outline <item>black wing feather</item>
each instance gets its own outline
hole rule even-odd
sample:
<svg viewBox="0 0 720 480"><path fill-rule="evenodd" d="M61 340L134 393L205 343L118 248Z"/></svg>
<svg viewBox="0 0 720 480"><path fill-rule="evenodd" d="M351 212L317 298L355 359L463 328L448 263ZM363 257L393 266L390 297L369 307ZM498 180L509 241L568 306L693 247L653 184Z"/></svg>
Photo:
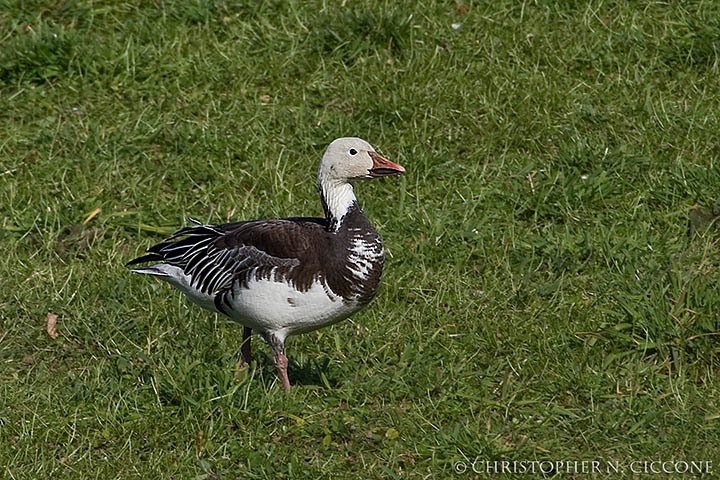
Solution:
<svg viewBox="0 0 720 480"><path fill-rule="evenodd" d="M196 225L182 228L166 240L149 248L148 253L128 262L127 266L150 262L161 262L179 267L190 277L192 285L207 294L218 295L229 290L235 280L247 275L252 269L279 267L291 268L300 265L311 250L312 241L304 237L309 229L316 232L324 229L324 220L318 219L293 218L278 220L240 222L222 225ZM220 299L216 297L216 305Z"/></svg>

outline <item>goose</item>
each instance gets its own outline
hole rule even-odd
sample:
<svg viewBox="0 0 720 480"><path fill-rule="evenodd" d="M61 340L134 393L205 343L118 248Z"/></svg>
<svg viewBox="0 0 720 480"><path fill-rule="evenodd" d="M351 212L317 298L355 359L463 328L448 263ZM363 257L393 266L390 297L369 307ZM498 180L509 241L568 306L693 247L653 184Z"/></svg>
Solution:
<svg viewBox="0 0 720 480"><path fill-rule="evenodd" d="M341 321L368 305L378 292L384 267L384 249L381 237L358 205L353 186L355 181L397 175L405 172L404 168L381 155L367 142L359 138L349 137L332 140L322 157L317 174L317 186L324 212L324 218L299 217L243 221L214 225L197 223L182 228L167 239L147 249L147 253L126 263L134 273L153 276L166 281L181 291L189 300L203 308L226 316L244 326L240 357L248 364L252 361L250 342L253 331L260 334L271 347L280 382L286 391L291 387L287 372L288 362L285 352L285 341L288 336L312 331Z"/></svg>

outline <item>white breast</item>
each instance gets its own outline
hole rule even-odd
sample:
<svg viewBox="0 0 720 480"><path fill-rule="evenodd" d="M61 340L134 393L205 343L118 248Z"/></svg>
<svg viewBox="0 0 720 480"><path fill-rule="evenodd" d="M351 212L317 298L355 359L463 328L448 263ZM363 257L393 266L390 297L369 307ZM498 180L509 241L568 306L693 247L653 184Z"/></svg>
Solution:
<svg viewBox="0 0 720 480"><path fill-rule="evenodd" d="M251 280L246 287L236 284L233 288L233 294L229 299L231 319L258 331L279 331L290 334L307 332L343 320L362 307L352 302L347 302L333 293L319 280L314 281L310 289L303 292L298 291L291 285L285 282L274 281L272 274L269 279Z"/></svg>

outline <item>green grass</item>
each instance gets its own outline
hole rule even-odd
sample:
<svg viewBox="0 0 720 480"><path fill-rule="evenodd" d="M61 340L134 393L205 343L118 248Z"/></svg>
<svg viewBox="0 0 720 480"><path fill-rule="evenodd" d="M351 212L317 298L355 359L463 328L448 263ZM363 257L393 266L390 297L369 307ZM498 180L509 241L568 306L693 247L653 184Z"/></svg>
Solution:
<svg viewBox="0 0 720 480"><path fill-rule="evenodd" d="M244 2L193 0L147 2L6 0L0 3L0 205L0 389L0 473L3 478L475 478L452 472L456 462L473 460L602 460L627 465L636 460L712 461L720 469L720 179L720 5L716 2L467 2L467 13L453 2L348 2L345 7L325 2ZM257 366L238 370L240 327L185 303L169 286L131 275L122 264L193 216L204 221L321 214L313 179L323 148L336 136L360 135L409 171L402 179L358 185L359 200L382 233L391 254L381 294L369 309L338 325L289 340L291 393L278 388L268 348L256 339ZM44 330L47 312L57 313L59 337L52 339Z"/></svg>

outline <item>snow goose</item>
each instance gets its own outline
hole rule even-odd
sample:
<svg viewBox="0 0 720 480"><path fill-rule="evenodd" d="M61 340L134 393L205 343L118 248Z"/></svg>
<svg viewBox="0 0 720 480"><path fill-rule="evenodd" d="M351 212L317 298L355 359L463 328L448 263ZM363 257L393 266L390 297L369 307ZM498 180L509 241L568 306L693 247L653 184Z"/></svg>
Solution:
<svg viewBox="0 0 720 480"><path fill-rule="evenodd" d="M341 321L366 306L377 295L384 267L384 250L380 236L358 205L353 188L353 181L400 174L406 170L376 152L370 144L360 138L338 138L328 146L321 160L317 177L317 185L325 214L324 218L295 217L280 219L242 221L219 225L198 224L182 228L166 240L149 248L148 253L129 262L128 266L154 262L148 266L135 266L132 272L155 276L172 284L198 305L226 316L244 326L241 354L244 361L251 362L250 336L253 330L261 334L272 349L280 380L285 389L290 389L284 343L289 335L307 332Z"/></svg>

